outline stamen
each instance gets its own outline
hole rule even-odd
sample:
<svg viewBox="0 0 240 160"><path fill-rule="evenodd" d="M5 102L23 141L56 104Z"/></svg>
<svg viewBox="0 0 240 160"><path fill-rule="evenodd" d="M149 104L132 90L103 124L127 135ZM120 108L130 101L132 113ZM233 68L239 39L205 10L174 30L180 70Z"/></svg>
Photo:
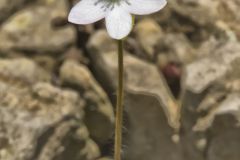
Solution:
<svg viewBox="0 0 240 160"><path fill-rule="evenodd" d="M93 4L96 5L101 5L101 8L105 10L103 11L109 10L113 10L116 4L117 5L119 6L121 3L126 3L127 5L131 5L130 4L129 0L98 0Z"/></svg>

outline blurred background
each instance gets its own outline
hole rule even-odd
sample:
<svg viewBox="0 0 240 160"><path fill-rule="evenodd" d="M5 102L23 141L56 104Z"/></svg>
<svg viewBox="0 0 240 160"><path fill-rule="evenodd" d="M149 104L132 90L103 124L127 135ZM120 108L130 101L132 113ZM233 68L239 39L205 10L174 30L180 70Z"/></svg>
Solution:
<svg viewBox="0 0 240 160"><path fill-rule="evenodd" d="M240 0L168 0L168 5L161 11L153 15L137 17L133 32L125 41L125 94L124 137L123 154L124 160L240 160L240 130L239 126L240 116L240 12ZM67 22L67 16L70 9L77 1L71 0L0 0L0 160L111 160L113 154L114 116L117 76L117 63L116 42L110 39L105 30L104 21L86 26L76 26Z"/></svg>

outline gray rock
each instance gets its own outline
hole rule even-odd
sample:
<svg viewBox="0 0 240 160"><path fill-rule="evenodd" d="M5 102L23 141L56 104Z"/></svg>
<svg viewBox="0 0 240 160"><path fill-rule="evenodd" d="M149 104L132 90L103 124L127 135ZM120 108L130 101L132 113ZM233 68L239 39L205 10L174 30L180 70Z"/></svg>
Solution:
<svg viewBox="0 0 240 160"><path fill-rule="evenodd" d="M224 159L229 156L233 159L239 158L239 154L234 148L239 147L238 144L234 144L235 140L239 138L239 128L236 123L239 122L239 74L239 47L238 43L230 42L226 44L218 44L215 48L211 46L209 51L213 52L210 54L203 54L205 57L194 62L186 66L186 76L184 79L184 86L186 90L182 100L183 100L181 116L182 118L182 144L187 156L186 158L193 159L204 159L204 153L207 153L207 159ZM223 148L225 142L221 139L226 139L230 146ZM199 143L204 140L204 144L199 147Z"/></svg>
<svg viewBox="0 0 240 160"><path fill-rule="evenodd" d="M166 65L166 62L164 62L164 55L166 58L168 63L171 62L175 62L181 64L187 64L193 61L196 56L196 51L191 44L184 34L165 34L162 38L158 40L158 44L156 47L156 52L157 52L159 57L158 60L158 64L159 66L163 66Z"/></svg>
<svg viewBox="0 0 240 160"><path fill-rule="evenodd" d="M124 56L125 74L125 94L126 92L125 101L125 108L127 113L128 121L130 126L126 128L130 131L126 133L129 136L127 140L127 148L124 152L126 153L125 157L132 160L137 159L149 159L153 160L161 158L165 159L169 158L174 159L181 157L177 145L173 143L171 138L174 134L175 129L178 129L179 123L178 107L174 99L168 89L161 75L155 66L145 62L126 53ZM111 49L114 44L113 42L108 40L108 44L104 45L108 36L106 32L100 31L91 38L88 44L90 55L98 58L92 59L97 76L101 74L106 75L105 79L107 79L105 83L109 81L115 88L117 80L117 76L117 55L115 51ZM155 122L150 126L156 129L152 130L149 129L149 122L151 118L154 118L150 121ZM177 154L169 155L170 152L174 152ZM110 46L107 48L103 48L100 46ZM159 135L162 130L167 131ZM160 126L159 123L163 123ZM164 140L167 143L163 143Z"/></svg>
<svg viewBox="0 0 240 160"><path fill-rule="evenodd" d="M26 2L30 2L30 0L1 0L0 5L0 23L1 23L6 19L12 14L23 6Z"/></svg>
<svg viewBox="0 0 240 160"><path fill-rule="evenodd" d="M140 46L144 49L144 53L146 53L145 57L152 59L154 58L155 50L157 43L160 38L163 38L163 32L159 25L153 20L149 18L147 19L147 18L140 21L140 22L136 24L134 32L138 41L139 41Z"/></svg>
<svg viewBox="0 0 240 160"><path fill-rule="evenodd" d="M185 87L190 90L196 93L200 93L208 87L217 80L221 78L225 75L230 72L234 69L231 64L235 61L240 58L240 54L239 50L240 48L239 44L235 43L229 43L215 50L212 54L207 57L200 60L192 63L187 66L186 68Z"/></svg>
<svg viewBox="0 0 240 160"><path fill-rule="evenodd" d="M49 81L50 79L50 75L35 63L29 59L24 58L21 58L17 59L1 59L0 62L0 75L1 79L11 81L15 81L19 80L19 82L30 83L35 83L39 81Z"/></svg>
<svg viewBox="0 0 240 160"><path fill-rule="evenodd" d="M67 17L67 10L66 5L64 0L60 0L49 1L41 0L39 3L30 5L23 10L18 11L17 13L11 16L8 20L4 22L0 28L0 51L4 53L8 53L14 51L24 51L36 53L51 52L61 52L65 50L68 46L74 43L75 38L74 29L69 26L56 29L52 24L53 19L61 17Z"/></svg>
<svg viewBox="0 0 240 160"><path fill-rule="evenodd" d="M124 153L126 160L147 160L145 159L154 160L181 160L182 158L180 147L180 144L174 143L173 139L174 135L174 129L169 126L167 118L165 113L159 102L158 98L151 95L144 94L138 93L127 93L126 98L125 107L128 114L128 128L126 140L126 144L127 146Z"/></svg>
<svg viewBox="0 0 240 160"><path fill-rule="evenodd" d="M63 160L70 157L73 160L85 159L90 160L94 159L100 156L100 151L96 143L91 138L90 140L88 130L83 122L85 101L75 91L68 89L61 89L50 84L49 74L29 59L16 59L12 60L0 60L0 98L1 96L0 105L0 159L9 160L27 160L31 159L38 160L51 160L56 159Z"/></svg>
<svg viewBox="0 0 240 160"><path fill-rule="evenodd" d="M84 101L80 99L77 93L69 90L62 90L47 83L38 83L28 89L24 87L20 88L15 86L8 86L6 90L1 90L1 97L3 98L0 103L1 124L0 134L4 143L1 148L0 154L3 159L10 160L16 160L14 159L25 160L31 159L42 160L64 159L70 155L73 160L84 159L92 160L100 155L98 147L89 137L88 131L82 121L84 113L83 111Z"/></svg>
<svg viewBox="0 0 240 160"><path fill-rule="evenodd" d="M240 128L237 124L235 117L230 114L225 113L220 115L216 116L212 125L208 132L208 137L209 141L207 153L207 159L212 160L223 160L227 158L228 158L232 160L238 160L240 156L239 150L238 149L240 146L239 142L240 140Z"/></svg>
<svg viewBox="0 0 240 160"><path fill-rule="evenodd" d="M107 96L96 80L94 78L86 66L82 65L77 62L73 60L67 60L62 66L60 70L60 74L61 80L63 85L73 86L81 91L83 96L87 103L85 109L86 114L85 119L86 124L89 129L91 135L98 143L105 144L111 138L113 134L114 118L113 108Z"/></svg>
<svg viewBox="0 0 240 160"><path fill-rule="evenodd" d="M97 160L113 160L113 159L108 157L104 157L99 159Z"/></svg>
<svg viewBox="0 0 240 160"><path fill-rule="evenodd" d="M187 0L179 1L175 0L171 0L170 3L171 7L179 14L190 19L195 23L199 25L204 25L213 24L216 19L217 21L218 16L218 12L217 7L220 2L221 1L217 1L201 0L202 1ZM203 13L206 16L202 16Z"/></svg>
<svg viewBox="0 0 240 160"><path fill-rule="evenodd" d="M229 93L224 100L220 101L220 104L213 104L209 110L207 116L198 119L196 124L193 129L197 131L206 132L208 143L207 151L206 149L207 155L207 159L212 160L222 160L227 157L231 159L235 160L239 159L240 155L237 149L240 145L239 143L240 137L239 117L240 114L239 93Z"/></svg>
<svg viewBox="0 0 240 160"><path fill-rule="evenodd" d="M30 112L22 110L16 109L9 109L5 107L1 106L0 111L1 118L0 135L1 139L0 158L6 160L27 160L31 159L42 160L51 160L56 158L61 159L69 158L69 156L74 160L82 159L91 160L99 156L99 152L98 148L94 142L87 136L82 136L76 133L79 130L81 130L85 127L82 123L75 119L66 117L58 121L53 120L50 116L38 115L34 115ZM87 134L87 130L85 130L83 134ZM87 149L90 147L91 149Z"/></svg>

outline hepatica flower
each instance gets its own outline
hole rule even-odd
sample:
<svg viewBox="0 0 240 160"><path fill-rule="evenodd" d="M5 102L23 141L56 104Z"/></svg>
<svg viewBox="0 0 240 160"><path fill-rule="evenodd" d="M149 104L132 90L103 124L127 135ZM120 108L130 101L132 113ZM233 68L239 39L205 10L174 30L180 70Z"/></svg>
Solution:
<svg viewBox="0 0 240 160"><path fill-rule="evenodd" d="M131 14L138 15L144 15L153 13L158 11L162 9L166 4L166 0L82 0L74 6L70 12L68 19L71 22L77 24L88 24L93 23L104 18L105 18L107 31L112 38L117 39L122 39L128 35L132 29L133 23L133 19Z"/></svg>

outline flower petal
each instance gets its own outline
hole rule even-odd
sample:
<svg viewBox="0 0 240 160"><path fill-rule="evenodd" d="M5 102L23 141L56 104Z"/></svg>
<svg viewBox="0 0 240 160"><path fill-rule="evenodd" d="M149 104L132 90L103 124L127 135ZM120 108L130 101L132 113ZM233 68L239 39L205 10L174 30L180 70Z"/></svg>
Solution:
<svg viewBox="0 0 240 160"><path fill-rule="evenodd" d="M129 12L125 10L120 6L115 6L113 10L108 13L106 17L106 27L109 34L113 39L122 39L126 37L130 32L132 28L132 17Z"/></svg>
<svg viewBox="0 0 240 160"><path fill-rule="evenodd" d="M125 5L128 11L133 14L140 15L150 14L158 11L162 9L167 3L167 1L165 0L129 0L129 4L127 5Z"/></svg>
<svg viewBox="0 0 240 160"><path fill-rule="evenodd" d="M96 4L97 0L82 0L78 3L72 8L68 17L68 21L77 24L88 24L93 23L105 17L106 13L106 10L102 9L100 4Z"/></svg>

